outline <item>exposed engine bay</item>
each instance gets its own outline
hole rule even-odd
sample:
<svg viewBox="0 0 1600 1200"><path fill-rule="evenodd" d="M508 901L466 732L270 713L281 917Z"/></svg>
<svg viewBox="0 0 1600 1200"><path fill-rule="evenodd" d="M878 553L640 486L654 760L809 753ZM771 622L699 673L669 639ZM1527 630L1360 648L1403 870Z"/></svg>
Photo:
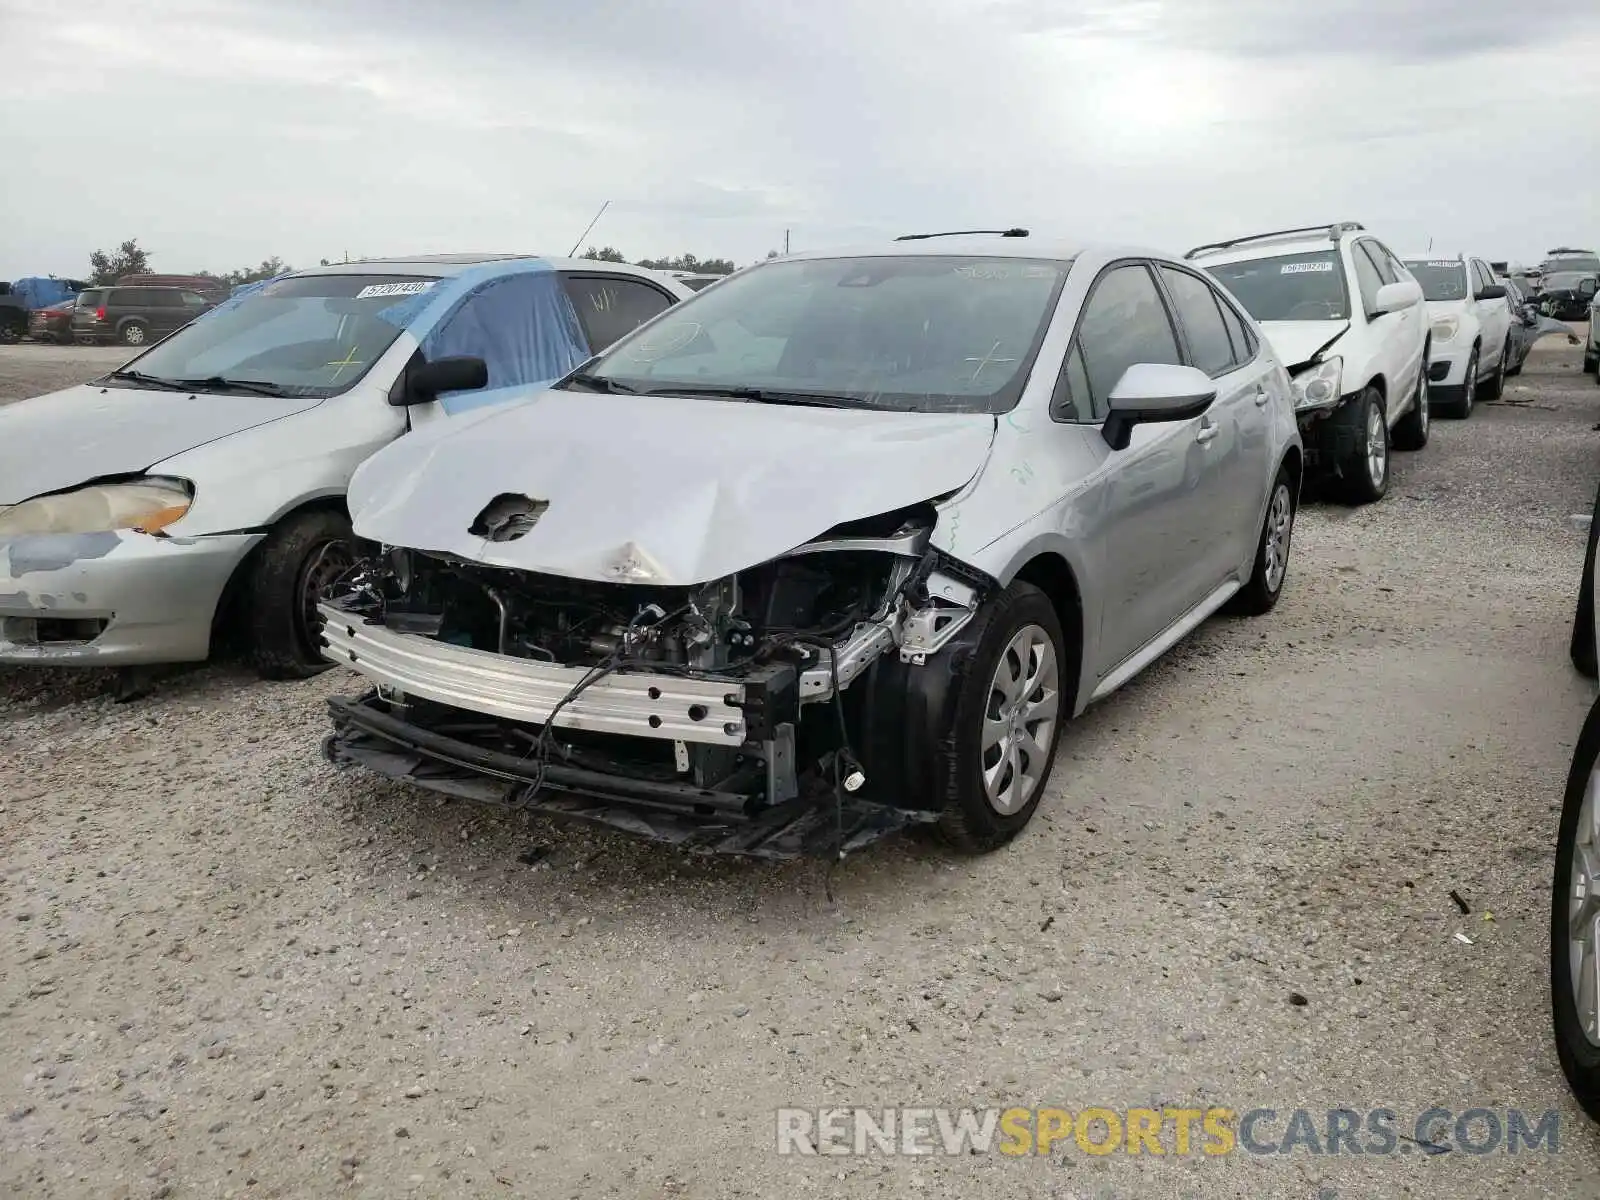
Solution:
<svg viewBox="0 0 1600 1200"><path fill-rule="evenodd" d="M443 792L594 820L697 848L780 857L834 848L840 853L933 814L906 807L899 786L873 787L878 726L894 719L869 686L885 672L919 671L971 622L990 581L929 548L935 510L925 505L842 526L778 559L690 588L594 582L491 566L448 555L393 548L359 565L322 603L326 655L368 676L377 687L365 697L331 701L336 731L325 749L333 762L356 762Z"/></svg>

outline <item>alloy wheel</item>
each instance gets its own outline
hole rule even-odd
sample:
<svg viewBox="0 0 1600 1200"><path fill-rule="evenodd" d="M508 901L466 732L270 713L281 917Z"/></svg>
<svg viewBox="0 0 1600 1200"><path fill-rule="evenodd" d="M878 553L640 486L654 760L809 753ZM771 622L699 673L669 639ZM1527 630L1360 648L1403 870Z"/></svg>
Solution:
<svg viewBox="0 0 1600 1200"><path fill-rule="evenodd" d="M1383 413L1379 405L1373 404L1369 409L1367 424L1367 462L1370 480L1375 488L1381 488L1386 476L1388 452L1387 433Z"/></svg>
<svg viewBox="0 0 1600 1200"><path fill-rule="evenodd" d="M1600 830L1595 827L1600 810L1595 794L1600 790L1600 765L1589 776L1575 831L1572 859L1567 886L1569 962L1573 998L1579 1023L1587 1040L1593 1045L1600 1046Z"/></svg>
<svg viewBox="0 0 1600 1200"><path fill-rule="evenodd" d="M1285 576L1292 532L1293 507L1288 486L1280 482L1274 492L1268 514L1264 545L1264 574L1268 591L1275 594L1281 587Z"/></svg>
<svg viewBox="0 0 1600 1200"><path fill-rule="evenodd" d="M1421 433L1426 437L1429 429L1430 419L1430 403L1429 384L1426 372L1426 365L1424 365L1423 373L1420 380L1417 400Z"/></svg>
<svg viewBox="0 0 1600 1200"><path fill-rule="evenodd" d="M1463 388L1462 416L1469 415L1474 405L1477 386L1477 375L1478 359L1475 354L1469 361Z"/></svg>
<svg viewBox="0 0 1600 1200"><path fill-rule="evenodd" d="M1060 682L1057 652L1048 633L1041 626L1030 624L1016 632L1001 655L991 681L981 735L980 754L985 797L996 812L1006 816L1023 810L1043 783L1059 716Z"/></svg>

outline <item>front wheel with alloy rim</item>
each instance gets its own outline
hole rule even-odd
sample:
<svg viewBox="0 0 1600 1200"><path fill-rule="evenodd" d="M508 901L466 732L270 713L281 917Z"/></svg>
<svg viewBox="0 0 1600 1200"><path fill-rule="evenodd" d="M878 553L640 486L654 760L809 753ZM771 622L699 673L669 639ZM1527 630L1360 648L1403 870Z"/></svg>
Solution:
<svg viewBox="0 0 1600 1200"><path fill-rule="evenodd" d="M1275 480L1261 531L1251 577L1230 602L1229 611L1242 615L1262 615L1271 610L1279 600L1285 583L1296 507L1296 483L1288 468L1281 468Z"/></svg>
<svg viewBox="0 0 1600 1200"><path fill-rule="evenodd" d="M1341 464L1342 494L1346 504L1364 504L1376 502L1386 494L1390 476L1389 437L1383 398L1375 388L1368 387L1340 413L1351 443L1345 459Z"/></svg>
<svg viewBox="0 0 1600 1200"><path fill-rule="evenodd" d="M1596 702L1585 721L1569 771L1558 832L1552 893L1549 955L1552 1014L1558 1060L1577 1101L1590 1116L1600 1121L1600 795L1600 702Z"/></svg>
<svg viewBox="0 0 1600 1200"><path fill-rule="evenodd" d="M250 660L261 677L269 679L307 679L327 669L330 663L322 657L317 605L325 588L346 572L356 559L356 543L347 517L333 510L310 510L294 514L276 525L256 551L248 582L246 617Z"/></svg>
<svg viewBox="0 0 1600 1200"><path fill-rule="evenodd" d="M1402 417L1393 430L1392 441L1394 448L1406 451L1417 451L1425 448L1429 437L1431 416L1430 405L1430 392L1427 370L1428 355L1425 350L1411 409Z"/></svg>
<svg viewBox="0 0 1600 1200"><path fill-rule="evenodd" d="M1503 393L1507 365L1511 353L1509 337L1503 348L1499 362L1495 370L1484 383L1479 393L1479 398L1489 402L1499 399Z"/></svg>
<svg viewBox="0 0 1600 1200"><path fill-rule="evenodd" d="M1459 397L1449 407L1449 414L1459 419L1466 419L1471 416L1477 397L1479 352L1475 347L1469 358Z"/></svg>
<svg viewBox="0 0 1600 1200"><path fill-rule="evenodd" d="M1071 663L1055 608L1041 589L1017 580L1001 593L977 618L983 624L959 686L953 726L942 740L940 776L949 781L937 831L948 845L971 854L993 851L1011 840L1028 824L1037 808L1050 775L1060 724L1071 715L1066 706L1077 680L1066 678Z"/></svg>

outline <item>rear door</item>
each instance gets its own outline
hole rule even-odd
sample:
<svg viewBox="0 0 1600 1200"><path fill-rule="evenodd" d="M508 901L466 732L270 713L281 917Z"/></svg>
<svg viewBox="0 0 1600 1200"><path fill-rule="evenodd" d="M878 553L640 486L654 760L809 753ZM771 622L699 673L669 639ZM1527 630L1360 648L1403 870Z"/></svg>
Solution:
<svg viewBox="0 0 1600 1200"><path fill-rule="evenodd" d="M1200 528L1209 543L1204 547L1205 573L1200 596L1231 578L1255 553L1262 506L1275 472L1269 413L1271 362L1262 355L1229 303L1201 275L1164 263L1158 269L1179 324L1187 362L1206 373L1217 385L1217 398L1200 423L1217 431L1206 447L1205 473L1190 500L1209 509Z"/></svg>

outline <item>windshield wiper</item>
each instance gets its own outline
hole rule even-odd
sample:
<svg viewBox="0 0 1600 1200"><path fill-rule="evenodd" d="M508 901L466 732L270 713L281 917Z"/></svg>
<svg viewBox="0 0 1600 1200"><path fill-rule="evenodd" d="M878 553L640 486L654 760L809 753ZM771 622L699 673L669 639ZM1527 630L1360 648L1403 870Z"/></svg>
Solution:
<svg viewBox="0 0 1600 1200"><path fill-rule="evenodd" d="M660 395L724 397L768 404L838 408L872 407L843 397L735 386L688 385L649 389L644 395Z"/></svg>
<svg viewBox="0 0 1600 1200"><path fill-rule="evenodd" d="M282 397L288 394L285 388L277 384L264 381L230 379L222 376L213 376L204 378L188 379L177 381L187 389L210 391L233 391L246 392L269 396Z"/></svg>
<svg viewBox="0 0 1600 1200"><path fill-rule="evenodd" d="M184 382L150 375L135 370L118 370L110 373L106 378L129 382L168 390L191 391L191 387Z"/></svg>
<svg viewBox="0 0 1600 1200"><path fill-rule="evenodd" d="M608 393L638 394L638 389L618 382L612 379L591 374L581 373L567 377L566 385L577 385L583 389Z"/></svg>

